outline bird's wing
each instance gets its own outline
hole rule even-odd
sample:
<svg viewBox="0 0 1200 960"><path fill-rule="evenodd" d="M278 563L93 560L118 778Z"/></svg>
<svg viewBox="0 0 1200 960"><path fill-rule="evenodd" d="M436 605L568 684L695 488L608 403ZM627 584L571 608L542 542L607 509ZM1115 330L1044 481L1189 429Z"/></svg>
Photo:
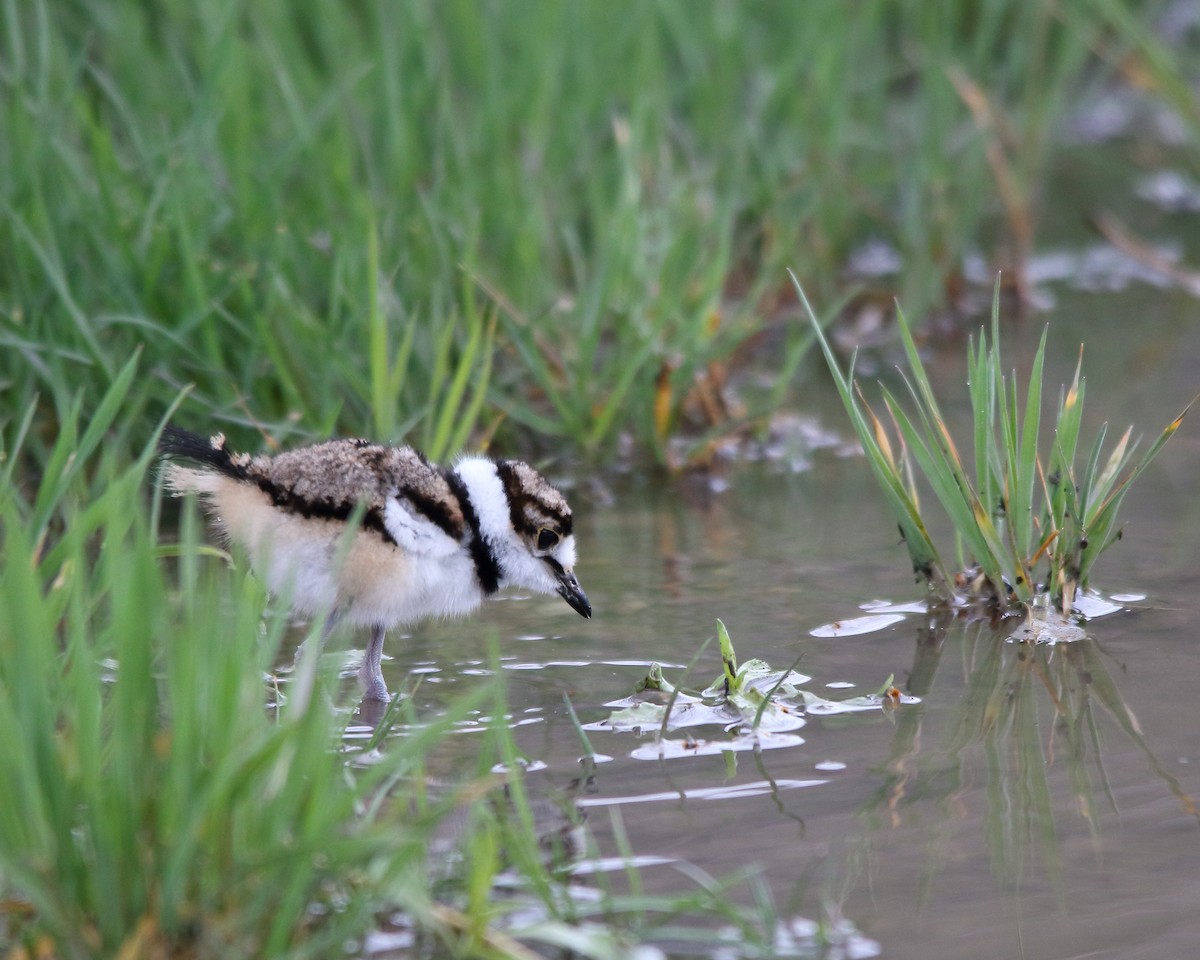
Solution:
<svg viewBox="0 0 1200 960"><path fill-rule="evenodd" d="M382 512L383 523L388 533L402 549L415 556L434 559L448 556L462 549L460 542L451 536L416 503L401 495L388 498Z"/></svg>
<svg viewBox="0 0 1200 960"><path fill-rule="evenodd" d="M466 529L460 504L442 472L408 447L387 447L362 440L336 440L266 458L256 459L251 465L254 480L270 492L278 505L309 515L348 518L359 503L367 507L364 525L379 527L402 549L418 557L439 558L461 549Z"/></svg>

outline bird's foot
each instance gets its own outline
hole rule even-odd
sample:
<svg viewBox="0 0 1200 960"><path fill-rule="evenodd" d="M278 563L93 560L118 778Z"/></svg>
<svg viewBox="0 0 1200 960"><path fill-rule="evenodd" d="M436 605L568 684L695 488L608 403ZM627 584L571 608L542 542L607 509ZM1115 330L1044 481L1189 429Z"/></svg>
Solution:
<svg viewBox="0 0 1200 960"><path fill-rule="evenodd" d="M360 670L358 677L365 701L374 701L382 703L389 703L391 698L381 673L365 673Z"/></svg>

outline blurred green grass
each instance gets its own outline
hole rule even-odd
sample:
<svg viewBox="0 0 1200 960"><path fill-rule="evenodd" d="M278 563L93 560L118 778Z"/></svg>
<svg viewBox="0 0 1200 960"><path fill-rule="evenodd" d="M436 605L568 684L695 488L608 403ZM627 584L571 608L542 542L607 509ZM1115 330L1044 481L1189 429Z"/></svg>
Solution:
<svg viewBox="0 0 1200 960"><path fill-rule="evenodd" d="M196 512L184 512L178 544L159 546L158 511L145 509L152 446L131 463L101 443L128 402L137 372L137 357L126 364L86 425L77 404L67 411L38 487L28 492L7 481L0 490L0 729L0 779L6 786L0 810L0 950L7 956L326 956L373 923L375 912L401 904L418 916L428 905L419 876L428 832L441 811L409 788L400 791L395 809L372 801L417 776L429 745L470 706L466 698L371 766L351 771L338 749L338 731L325 710L269 711L263 678L270 670L286 624L279 618L260 631L265 596L258 582L204 556Z"/></svg>
<svg viewBox="0 0 1200 960"><path fill-rule="evenodd" d="M783 266L793 266L819 302L835 302L849 251L872 235L894 244L905 264L895 289L918 317L954 283L963 250L999 239L1025 251L1032 238L1045 166L1065 104L1130 49L1147 47L1151 8L1091 0L1062 20L1054 4L838 2L776 3L314 2L219 0L209 4L3 0L0 57L0 373L8 418L38 402L30 451L37 461L72 388L98 398L134 348L142 348L151 395L164 407L185 383L196 384L185 421L243 430L260 425L279 441L347 432L416 440L440 453L500 433L506 446L607 456L623 433L663 460L668 440L688 427L687 398L765 330L781 333L788 376L808 331L794 314Z"/></svg>

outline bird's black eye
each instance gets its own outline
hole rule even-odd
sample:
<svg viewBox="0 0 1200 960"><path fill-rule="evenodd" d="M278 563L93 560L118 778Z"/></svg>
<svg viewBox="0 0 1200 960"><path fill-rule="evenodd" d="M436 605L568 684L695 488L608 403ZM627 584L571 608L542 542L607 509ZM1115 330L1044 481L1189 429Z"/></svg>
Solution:
<svg viewBox="0 0 1200 960"><path fill-rule="evenodd" d="M549 528L542 528L538 531L537 542L537 546L539 550L548 550L554 547L560 539L558 534Z"/></svg>

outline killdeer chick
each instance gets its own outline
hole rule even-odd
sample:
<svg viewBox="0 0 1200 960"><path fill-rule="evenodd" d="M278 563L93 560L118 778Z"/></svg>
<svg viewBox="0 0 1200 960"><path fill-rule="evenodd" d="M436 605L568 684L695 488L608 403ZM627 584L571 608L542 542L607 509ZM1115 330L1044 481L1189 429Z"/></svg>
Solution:
<svg viewBox="0 0 1200 960"><path fill-rule="evenodd" d="M561 596L578 614L590 619L591 606L574 573L576 554L571 511L564 497L535 470L524 462L468 456L451 468L437 467L412 448L385 446L361 439L334 440L266 457L230 452L221 433L209 439L168 425L159 443L160 454L194 461L196 469L169 463L164 481L173 494L198 493L225 538L247 550L251 565L273 593L289 597L294 612L309 617L327 613L326 638L338 621L371 628L371 637L358 675L366 700L389 700L380 665L387 629L426 618L464 615L508 585ZM343 554L338 554L351 517L361 504L361 524Z"/></svg>

